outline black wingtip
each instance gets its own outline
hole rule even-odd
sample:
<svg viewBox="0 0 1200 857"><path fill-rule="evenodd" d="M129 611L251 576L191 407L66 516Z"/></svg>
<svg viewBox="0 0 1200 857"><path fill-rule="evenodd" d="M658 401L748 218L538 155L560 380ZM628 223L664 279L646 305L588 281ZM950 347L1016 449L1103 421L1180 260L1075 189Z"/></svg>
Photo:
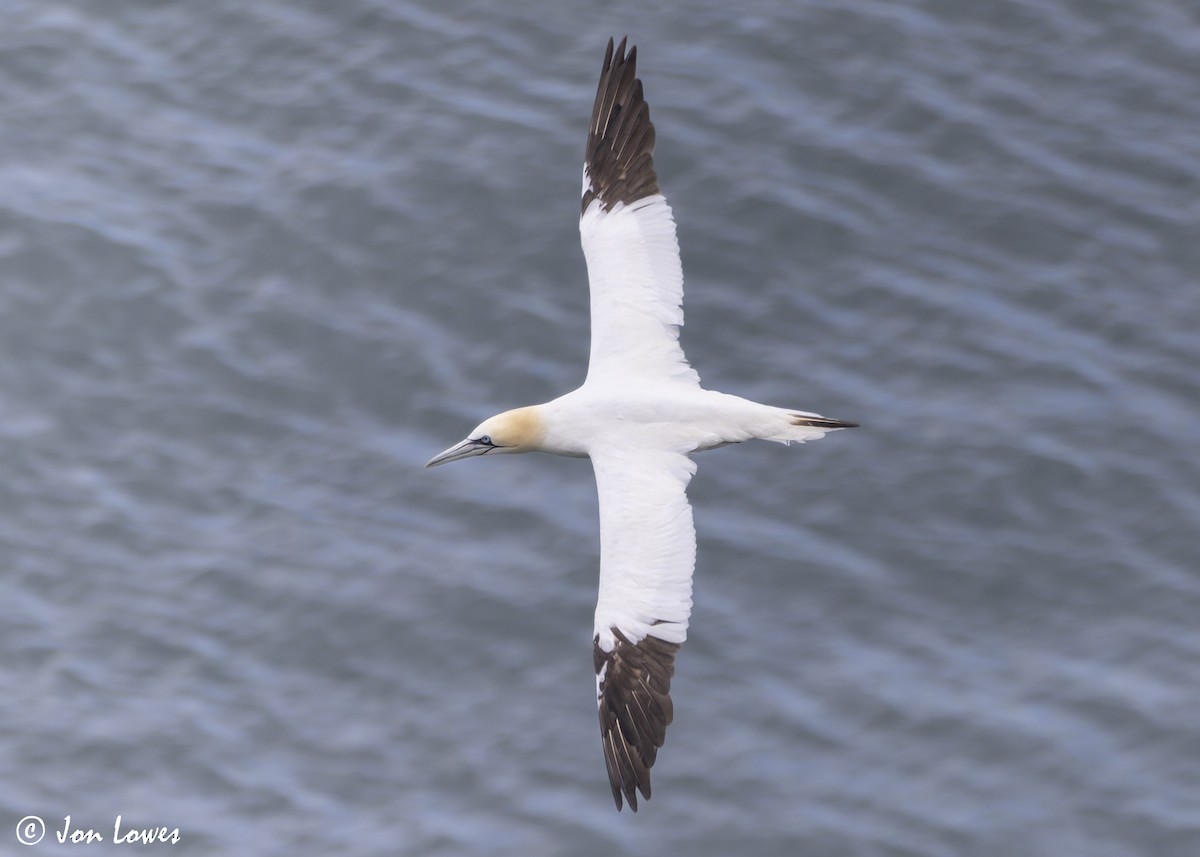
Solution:
<svg viewBox="0 0 1200 857"><path fill-rule="evenodd" d="M598 710L603 754L615 805L619 812L626 802L633 813L638 811L638 791L648 801L651 796L651 769L665 740L666 729L673 719L673 707L670 697L670 683L674 670L674 661L680 646L648 635L634 644L618 628L611 628L615 641L611 651L606 652L601 648L598 634L593 642L593 661L598 677Z"/></svg>
<svg viewBox="0 0 1200 857"><path fill-rule="evenodd" d="M641 82L636 77L637 47L631 45L626 53L627 37L623 37L614 49L612 37L608 42L590 122L584 160L589 182L581 201L581 213L586 212L593 201L599 200L605 212L619 204L629 204L660 192L652 160L655 136Z"/></svg>

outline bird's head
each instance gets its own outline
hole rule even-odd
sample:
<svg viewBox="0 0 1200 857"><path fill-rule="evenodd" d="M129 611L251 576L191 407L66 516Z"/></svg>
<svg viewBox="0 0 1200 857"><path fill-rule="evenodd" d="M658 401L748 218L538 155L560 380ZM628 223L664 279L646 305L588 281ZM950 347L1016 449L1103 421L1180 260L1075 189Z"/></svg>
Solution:
<svg viewBox="0 0 1200 857"><path fill-rule="evenodd" d="M473 430L466 439L437 455L426 463L427 468L462 459L486 454L521 453L536 450L544 434L543 420L537 407L526 407L504 412L488 419Z"/></svg>

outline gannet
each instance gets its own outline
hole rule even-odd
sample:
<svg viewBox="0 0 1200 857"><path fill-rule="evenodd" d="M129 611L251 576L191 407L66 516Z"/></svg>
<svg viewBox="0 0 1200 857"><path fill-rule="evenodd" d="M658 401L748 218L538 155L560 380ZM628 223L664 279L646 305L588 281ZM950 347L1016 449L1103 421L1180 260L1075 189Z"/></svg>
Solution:
<svg viewBox="0 0 1200 857"><path fill-rule="evenodd" d="M652 159L656 134L635 68L637 48L608 41L587 139L583 176L580 227L590 286L591 339L588 371L581 387L549 402L507 411L481 422L464 440L430 459L426 468L472 457L537 451L591 459L598 491L600 527L599 593L594 617L593 656L603 754L617 811L624 797L636 813L638 793L651 798L650 772L674 715L670 689L676 654L685 639L691 610L696 538L686 488L696 469L690 454L752 439L788 444L818 439L828 432L858 425L801 410L769 406L702 388L679 343L683 279L673 213L660 190Z"/></svg>

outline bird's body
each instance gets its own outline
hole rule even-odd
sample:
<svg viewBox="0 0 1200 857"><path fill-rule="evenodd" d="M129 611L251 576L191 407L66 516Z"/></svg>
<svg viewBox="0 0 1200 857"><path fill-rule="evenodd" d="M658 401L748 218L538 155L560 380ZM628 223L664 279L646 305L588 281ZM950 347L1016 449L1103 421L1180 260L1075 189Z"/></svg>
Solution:
<svg viewBox="0 0 1200 857"><path fill-rule="evenodd" d="M688 631L696 541L686 487L696 469L690 454L756 438L788 444L818 439L827 432L856 425L799 410L774 407L702 388L677 341L682 322L682 274L672 212L659 190L652 162L654 131L635 71L636 49L614 48L610 39L589 130L580 225L591 290L592 339L588 375L581 387L548 403L507 411L482 423L465 440L432 459L427 466L484 454L538 451L591 459L597 483L601 531L601 572L594 627L593 652L603 751L617 809L625 798L637 810L636 791L650 797L650 770L673 715L670 688L675 656Z"/></svg>
<svg viewBox="0 0 1200 857"><path fill-rule="evenodd" d="M543 405L533 406L528 418L540 436L537 451L573 457L589 457L595 452L616 447L644 447L687 454L753 439L790 443L816 439L831 427L826 420L823 429L811 423L824 420L817 415L763 405L732 395L701 389L687 389L671 383L642 385L631 388L602 383L588 384Z"/></svg>

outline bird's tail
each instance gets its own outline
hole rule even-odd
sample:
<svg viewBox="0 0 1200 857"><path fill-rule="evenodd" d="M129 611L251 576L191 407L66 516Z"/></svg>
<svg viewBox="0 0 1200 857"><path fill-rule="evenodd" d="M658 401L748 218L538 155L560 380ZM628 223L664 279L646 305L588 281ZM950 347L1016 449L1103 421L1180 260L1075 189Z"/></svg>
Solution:
<svg viewBox="0 0 1200 857"><path fill-rule="evenodd" d="M841 429L857 427L859 423L829 418L814 413L785 409L777 409L779 416L778 429L766 439L787 444L795 442L804 442L821 438L828 432Z"/></svg>

